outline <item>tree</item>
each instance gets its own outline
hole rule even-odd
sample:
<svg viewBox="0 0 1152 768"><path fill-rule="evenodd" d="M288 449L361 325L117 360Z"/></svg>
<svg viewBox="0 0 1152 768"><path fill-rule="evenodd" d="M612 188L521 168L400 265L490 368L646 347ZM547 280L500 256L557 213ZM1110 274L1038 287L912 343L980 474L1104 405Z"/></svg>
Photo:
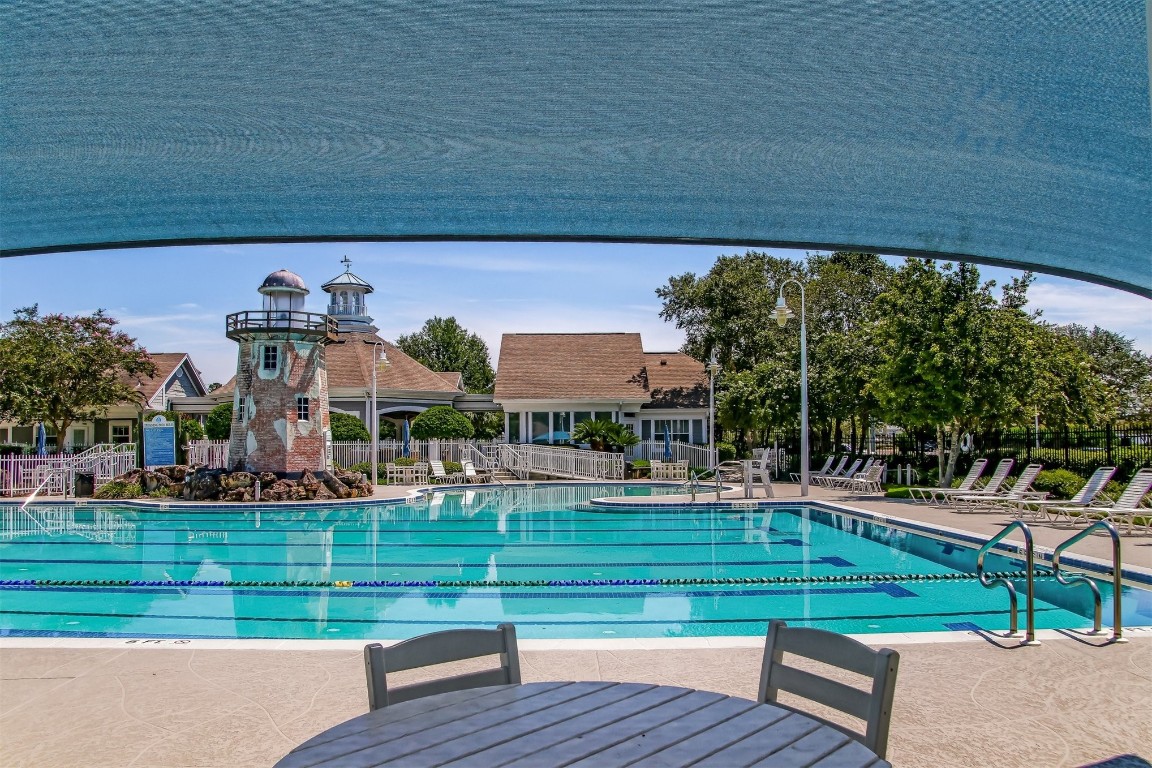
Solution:
<svg viewBox="0 0 1152 768"><path fill-rule="evenodd" d="M992 295L993 282L981 283L977 268L968 264L944 264L940 270L932 260L908 259L892 278L889 289L878 297L873 310L874 340L881 354L868 386L888 420L907 428L929 426L936 428L942 487L949 485L959 455L962 436L984 426L1018 422L1030 412L1036 376L1037 338L1031 318L1023 311L1030 274L1007 285L1000 303ZM944 454L946 436L952 441L946 464Z"/></svg>
<svg viewBox="0 0 1152 768"><path fill-rule="evenodd" d="M57 435L65 435L72 422L94 420L109 407L121 403L143 404L138 387L143 378L155 376L156 368L147 352L131 337L115 329L116 321L99 310L91 316L40 315L37 305L16 310L14 319L0 326L0 418L30 425L40 421L52 425Z"/></svg>
<svg viewBox="0 0 1152 768"><path fill-rule="evenodd" d="M185 415L181 417L178 423L182 444L202 440L205 436L205 431L203 426L195 419Z"/></svg>
<svg viewBox="0 0 1152 768"><path fill-rule="evenodd" d="M1152 357L1135 349L1133 340L1095 325L1092 329L1076 324L1049 327L1051 331L1067 338L1086 354L1091 368L1100 381L1102 389L1101 418L1110 422L1125 418L1146 418L1152 414Z"/></svg>
<svg viewBox="0 0 1152 768"><path fill-rule="evenodd" d="M453 317L444 318L434 317L427 321L419 332L408 335L401 335L396 340L396 346L411 357L436 372L457 371L462 374L465 391L472 393L487 393L492 391L494 380L494 372L491 366L488 348L480 337L463 329Z"/></svg>
<svg viewBox="0 0 1152 768"><path fill-rule="evenodd" d="M478 439L489 440L497 438L503 434L505 429L504 412L473 412L465 414L472 424L474 429L473 437Z"/></svg>
<svg viewBox="0 0 1152 768"><path fill-rule="evenodd" d="M361 420L354 415L339 412L330 411L330 423L332 440L341 442L356 441L367 442L371 440L370 432Z"/></svg>
<svg viewBox="0 0 1152 768"><path fill-rule="evenodd" d="M205 430L207 438L211 440L222 440L230 438L231 426L233 415L233 405L229 402L225 402L214 407L209 413L205 421Z"/></svg>
<svg viewBox="0 0 1152 768"><path fill-rule="evenodd" d="M413 419L411 426L411 436L417 439L424 439L437 438L441 439L472 438L474 433L472 424L467 417L448 406L434 406L422 412Z"/></svg>

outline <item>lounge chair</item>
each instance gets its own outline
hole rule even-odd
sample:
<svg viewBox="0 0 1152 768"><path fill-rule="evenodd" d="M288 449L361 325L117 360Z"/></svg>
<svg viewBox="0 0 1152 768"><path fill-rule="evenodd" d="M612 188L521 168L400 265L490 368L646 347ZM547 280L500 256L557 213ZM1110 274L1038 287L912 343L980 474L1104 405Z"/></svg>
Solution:
<svg viewBox="0 0 1152 768"><path fill-rule="evenodd" d="M463 474L467 483L480 483L492 480L492 474L486 471L478 470L471 461L462 461Z"/></svg>
<svg viewBox="0 0 1152 768"><path fill-rule="evenodd" d="M885 648L874 650L854 639L831 631L805 627L788 627L784 621L773 620L769 623L757 700L802 714L837 729L859 741L881 758L885 757L899 661L899 652ZM866 733L861 733L778 700L780 690L806 698L863 720L866 725ZM844 669L871 680L868 689L863 690L826 675L822 669L815 673L783 663L785 652ZM781 759L780 764L793 763L787 759Z"/></svg>
<svg viewBox="0 0 1152 768"><path fill-rule="evenodd" d="M843 475L835 478L830 478L826 481L826 485L831 488L848 488L851 484L854 478L868 472L875 462L875 458L868 458L861 466L859 461L856 462L857 468L851 472L847 472Z"/></svg>
<svg viewBox="0 0 1152 768"><path fill-rule="evenodd" d="M958 488L936 489L935 504L939 506L950 506L950 502L957 497L981 495L995 495L1003 492L1006 483L1010 472L1014 464L1014 459L1006 458L1000 461L986 484L981 488L964 491Z"/></svg>
<svg viewBox="0 0 1152 768"><path fill-rule="evenodd" d="M515 628L513 624L503 623L494 630L462 629L437 632L412 638L387 648L376 642L363 648L370 710L375 710L394 704L438 693L498 685L521 684L521 678ZM501 665L497 668L415 683L406 686L388 688L387 673L475 658L499 653Z"/></svg>
<svg viewBox="0 0 1152 768"><path fill-rule="evenodd" d="M1007 505L1014 508L1015 515L1022 518L1027 514L1038 520L1049 508L1058 507L1069 509L1074 508L1086 508L1094 503L1115 472L1116 467L1102 467L1097 469L1076 494L1067 500L1041 499L1021 499ZM1067 515L1071 517L1070 510Z"/></svg>
<svg viewBox="0 0 1152 768"><path fill-rule="evenodd" d="M1045 492L1036 492L1029 489L1043 467L1040 463L1027 465L1009 489L1001 493L989 493L981 492L951 497L954 511L974 511L1014 505L1018 501L1024 499L1044 499L1049 495Z"/></svg>
<svg viewBox="0 0 1152 768"><path fill-rule="evenodd" d="M968 473L957 488L944 489L937 487L913 487L908 489L910 498L919 503L932 503L938 498L942 498L941 494L948 491L957 491L959 495L969 492L979 490L978 481L988 463L988 459L980 458L975 460ZM1009 460L1009 468L1012 460Z"/></svg>
<svg viewBox="0 0 1152 768"><path fill-rule="evenodd" d="M881 493L883 480L886 472L886 465L882 463L874 463L864 472L858 473L845 485L845 489L858 493Z"/></svg>
<svg viewBox="0 0 1152 768"><path fill-rule="evenodd" d="M1045 510L1054 520L1065 514L1074 524L1078 516L1086 521L1098 518L1105 519L1118 525L1127 522L1127 532L1131 533L1135 525L1135 517L1140 516L1147 520L1146 527L1152 532L1152 508L1141 507L1142 499L1152 491L1152 468L1143 468L1135 474L1125 490L1111 507L1068 507L1056 506Z"/></svg>
<svg viewBox="0 0 1152 768"><path fill-rule="evenodd" d="M829 456L826 460L822 468L818 471L810 474L810 480L814 477L823 476L827 475L831 466L835 460L835 456ZM792 482L800 482L800 473L789 473ZM847 462L847 455L841 459L841 462L837 469L842 469L843 465Z"/></svg>
<svg viewBox="0 0 1152 768"><path fill-rule="evenodd" d="M830 474L809 478L812 483L830 488L837 479L849 478L856 473L863 462L863 459L857 459L846 470L834 472ZM838 469L843 469L843 461Z"/></svg>
<svg viewBox="0 0 1152 768"><path fill-rule="evenodd" d="M465 476L463 472L459 472L451 473L447 472L442 461L429 460L430 472L430 480L433 482L440 482L448 484L457 484L465 482Z"/></svg>

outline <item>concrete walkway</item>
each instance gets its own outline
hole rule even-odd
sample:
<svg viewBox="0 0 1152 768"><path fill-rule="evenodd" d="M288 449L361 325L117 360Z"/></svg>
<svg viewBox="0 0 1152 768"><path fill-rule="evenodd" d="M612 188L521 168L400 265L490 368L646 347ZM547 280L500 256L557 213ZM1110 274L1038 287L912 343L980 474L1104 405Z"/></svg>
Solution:
<svg viewBox="0 0 1152 768"><path fill-rule="evenodd" d="M164 641L142 645L131 640L41 641L0 638L0 766L137 766L141 768L269 766L299 742L367 709L359 643ZM870 643L896 648L902 655L889 754L895 766L1077 766L1126 752L1152 758L1152 630L1129 631L1131 642L1115 646L1069 633L1043 632L1041 647L1019 648L1015 642L973 633L950 633L933 637L870 637ZM753 698L762 660L759 639L703 639L684 641L521 641L524 680L620 680L682 685ZM908 503L816 490L817 498L893 516L991 536L1008 520L1002 515L961 515ZM1125 564L1152 571L1152 536L1125 537ZM1051 547L1071 533L1042 523L1033 526L1038 544ZM1110 555L1106 538L1092 537L1074 551L1103 559ZM797 498L796 485L777 485L776 498ZM380 489L380 496L401 497L412 489L392 486Z"/></svg>

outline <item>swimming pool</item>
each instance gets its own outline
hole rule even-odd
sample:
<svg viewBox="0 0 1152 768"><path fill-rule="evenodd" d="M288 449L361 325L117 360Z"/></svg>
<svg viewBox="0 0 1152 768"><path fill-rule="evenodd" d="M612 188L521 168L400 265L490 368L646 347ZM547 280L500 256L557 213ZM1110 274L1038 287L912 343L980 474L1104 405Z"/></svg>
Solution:
<svg viewBox="0 0 1152 768"><path fill-rule="evenodd" d="M764 508L593 508L586 501L623 493L622 486L539 485L532 487L459 489L391 505L256 508L172 506L163 511L123 506L40 506L34 521L11 506L0 507L6 522L0 548L0 636L199 638L400 638L444 628L514 622L523 638L762 636L770 617L850 633L1008 629L1006 592L984 588L972 577L976 555L972 549L816 507L793 505ZM1038 628L1082 628L1092 623L1089 591L1039 579L1036 621ZM1125 625L1152 625L1152 592L1135 589L1125 593ZM993 554L986 563L990 571L1019 571L1021 563ZM673 488L629 488L629 493L665 493ZM1100 584L1106 602L1112 597L1109 584Z"/></svg>

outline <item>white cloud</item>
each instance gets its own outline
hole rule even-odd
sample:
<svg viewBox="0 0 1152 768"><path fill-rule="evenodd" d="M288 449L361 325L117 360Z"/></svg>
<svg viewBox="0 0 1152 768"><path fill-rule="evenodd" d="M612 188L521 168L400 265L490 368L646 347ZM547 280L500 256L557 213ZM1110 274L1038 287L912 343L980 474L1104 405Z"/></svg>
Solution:
<svg viewBox="0 0 1152 768"><path fill-rule="evenodd" d="M1134 339L1136 347L1152 355L1152 301L1129 293L1077 281L1053 278L1038 279L1029 289L1029 309L1042 309L1042 319L1055 324L1077 323L1089 327L1096 325Z"/></svg>

